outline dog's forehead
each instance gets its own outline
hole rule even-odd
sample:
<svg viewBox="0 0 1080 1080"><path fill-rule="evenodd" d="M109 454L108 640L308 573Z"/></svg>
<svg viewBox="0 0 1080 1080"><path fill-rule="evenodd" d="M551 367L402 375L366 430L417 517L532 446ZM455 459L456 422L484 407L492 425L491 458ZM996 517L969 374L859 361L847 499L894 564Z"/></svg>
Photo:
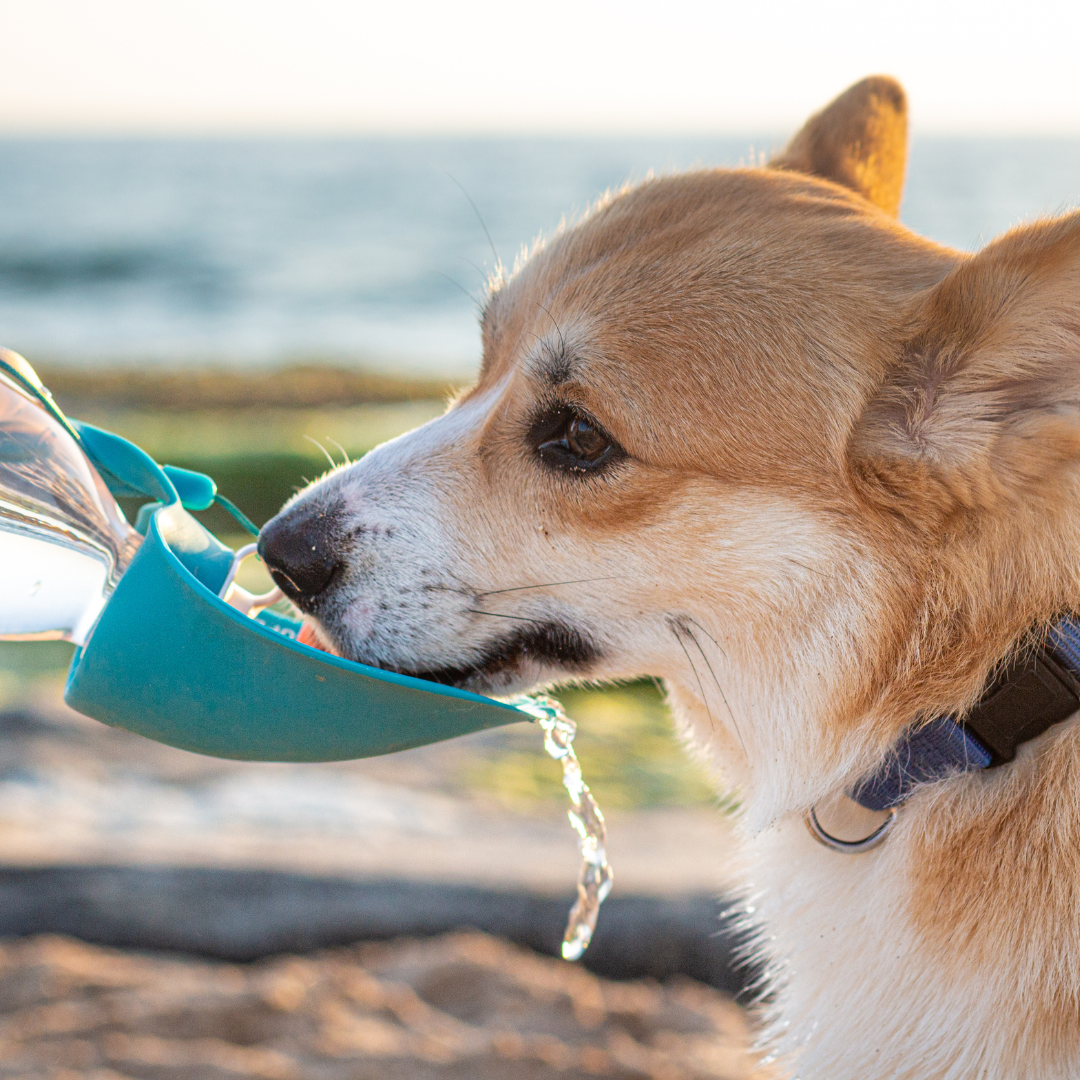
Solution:
<svg viewBox="0 0 1080 1080"><path fill-rule="evenodd" d="M652 181L611 198L581 223L540 248L491 299L485 313L483 387L501 383L519 396L522 380L536 387L572 384L610 400L617 434L643 445L656 434L648 411L662 406L665 437L679 436L682 449L700 461L788 458L796 451L818 459L825 448L821 435L826 416L853 412L890 360L897 325L914 294L937 281L953 262L951 255L917 238L848 190L806 177L757 169L703 171ZM829 432L841 441L842 422Z"/></svg>
<svg viewBox="0 0 1080 1080"><path fill-rule="evenodd" d="M875 316L897 317L897 308L915 292L937 282L955 260L952 254L918 238L845 188L812 178L760 169L716 170L652 180L602 202L586 219L542 245L490 299L484 314L484 377L495 379L529 352L530 342L581 327L629 360L657 340L668 344L722 337L728 348L703 359L722 361L748 340L777 339L776 362L795 361L800 338L872 337Z"/></svg>

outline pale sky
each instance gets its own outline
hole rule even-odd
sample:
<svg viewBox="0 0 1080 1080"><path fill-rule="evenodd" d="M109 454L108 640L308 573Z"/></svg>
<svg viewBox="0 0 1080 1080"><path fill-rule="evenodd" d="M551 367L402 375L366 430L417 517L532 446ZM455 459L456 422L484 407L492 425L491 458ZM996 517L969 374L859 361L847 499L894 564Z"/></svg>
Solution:
<svg viewBox="0 0 1080 1080"><path fill-rule="evenodd" d="M1080 133L1080 1L917 0L897 5L803 0L698 3L694 0L627 0L623 3L493 0L360 0L0 0L0 131L54 132L107 131L580 132L735 132L788 130L849 83L873 71L895 74L908 88L916 132Z"/></svg>

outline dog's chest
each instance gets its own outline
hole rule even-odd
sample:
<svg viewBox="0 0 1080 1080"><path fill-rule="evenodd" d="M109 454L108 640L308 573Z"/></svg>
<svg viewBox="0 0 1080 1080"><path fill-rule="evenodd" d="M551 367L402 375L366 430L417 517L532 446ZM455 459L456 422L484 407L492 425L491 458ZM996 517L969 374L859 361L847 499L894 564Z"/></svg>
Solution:
<svg viewBox="0 0 1080 1080"><path fill-rule="evenodd" d="M761 950L771 970L773 993L763 1006L767 1038L798 1080L1021 1080L1063 1080L1080 1075L1080 1046L1063 1043L1050 1017L1042 1018L1018 1000L1019 967L1033 958L1002 955L994 965L966 961L962 948L946 954L925 942L910 914L910 845L903 831L871 854L842 856L817 845L796 817L778 826L747 841L747 912L761 929Z"/></svg>

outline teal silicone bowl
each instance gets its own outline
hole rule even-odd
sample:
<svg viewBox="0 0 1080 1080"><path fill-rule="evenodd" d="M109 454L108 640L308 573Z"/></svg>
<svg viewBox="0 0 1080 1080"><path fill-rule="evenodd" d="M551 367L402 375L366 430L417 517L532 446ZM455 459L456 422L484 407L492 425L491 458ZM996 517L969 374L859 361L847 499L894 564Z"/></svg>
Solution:
<svg viewBox="0 0 1080 1080"><path fill-rule="evenodd" d="M71 708L101 721L176 747L218 757L246 760L308 762L344 760L385 754L531 718L513 706L483 696L340 659L295 641L301 623L267 611L252 619L217 597L233 562L233 554L188 513L182 502L201 507L201 487L215 490L209 478L160 467L139 448L117 436L74 422L81 444L115 495L145 495L162 504L151 512L143 541L85 645L74 653L64 696ZM195 494L182 500L177 488L186 486Z"/></svg>

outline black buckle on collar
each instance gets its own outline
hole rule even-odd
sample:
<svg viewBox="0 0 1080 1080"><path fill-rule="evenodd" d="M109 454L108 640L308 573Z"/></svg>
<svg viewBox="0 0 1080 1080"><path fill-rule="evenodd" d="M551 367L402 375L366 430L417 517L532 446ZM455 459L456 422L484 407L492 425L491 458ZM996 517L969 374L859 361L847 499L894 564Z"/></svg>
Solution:
<svg viewBox="0 0 1080 1080"><path fill-rule="evenodd" d="M1080 682L1047 648L1004 670L962 722L992 753L991 768L1013 761L1020 745L1035 738L1052 726L1066 719L1080 708Z"/></svg>
<svg viewBox="0 0 1080 1080"><path fill-rule="evenodd" d="M849 793L855 801L872 810L885 810L901 805L918 785L947 778L951 775L1000 766L1014 760L1019 747L1080 710L1080 620L1070 615L1053 627L1046 645L1005 668L994 680L970 714L962 719L944 716L909 729L874 772L861 778Z"/></svg>

